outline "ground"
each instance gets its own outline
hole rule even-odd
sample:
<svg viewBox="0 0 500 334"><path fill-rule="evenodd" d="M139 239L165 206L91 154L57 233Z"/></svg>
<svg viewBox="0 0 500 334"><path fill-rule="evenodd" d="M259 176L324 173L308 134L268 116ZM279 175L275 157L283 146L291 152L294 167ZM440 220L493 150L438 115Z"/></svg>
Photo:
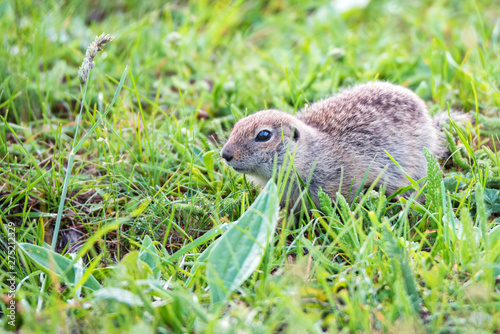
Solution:
<svg viewBox="0 0 500 334"><path fill-rule="evenodd" d="M68 1L64 2L19 0L0 2L0 28L3 32L0 51L0 188L2 329L29 333L200 332L403 332L500 333L500 160L498 149L500 95L499 88L500 8L494 0L440 1L225 1ZM421 199L389 197L374 190L363 191L351 205L341 197L331 200L324 195L321 208L303 213L298 221L275 207L281 184L263 191L223 164L218 154L234 123L249 113L272 106L293 113L312 102L358 83L379 79L406 86L425 100L432 115L450 111L469 114L473 123L443 125L443 137L451 155L441 162L428 155L428 178L413 184ZM103 32L117 38L102 45L86 83L82 85L77 75L89 44ZM220 290L214 272L233 287Z"/></svg>

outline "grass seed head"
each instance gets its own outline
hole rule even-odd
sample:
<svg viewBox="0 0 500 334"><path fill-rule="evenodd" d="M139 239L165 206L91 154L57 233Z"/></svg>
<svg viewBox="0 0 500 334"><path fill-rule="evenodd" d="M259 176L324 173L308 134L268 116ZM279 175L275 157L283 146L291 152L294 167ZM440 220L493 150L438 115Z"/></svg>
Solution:
<svg viewBox="0 0 500 334"><path fill-rule="evenodd" d="M103 46L109 42L111 42L115 37L111 35L102 33L100 36L96 36L95 40L90 44L86 51L86 55L78 72L78 78L83 86L86 82L88 77L91 70L95 65L93 60L97 54L98 51L101 51Z"/></svg>

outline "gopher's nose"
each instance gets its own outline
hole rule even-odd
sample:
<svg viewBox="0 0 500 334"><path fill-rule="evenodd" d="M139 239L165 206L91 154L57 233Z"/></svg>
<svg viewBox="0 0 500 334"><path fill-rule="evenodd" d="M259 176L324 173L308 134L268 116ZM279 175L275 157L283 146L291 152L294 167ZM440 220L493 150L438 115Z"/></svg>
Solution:
<svg viewBox="0 0 500 334"><path fill-rule="evenodd" d="M229 154L227 151L223 150L222 152L221 150L221 157L227 161L229 162L230 161L233 159L233 155Z"/></svg>

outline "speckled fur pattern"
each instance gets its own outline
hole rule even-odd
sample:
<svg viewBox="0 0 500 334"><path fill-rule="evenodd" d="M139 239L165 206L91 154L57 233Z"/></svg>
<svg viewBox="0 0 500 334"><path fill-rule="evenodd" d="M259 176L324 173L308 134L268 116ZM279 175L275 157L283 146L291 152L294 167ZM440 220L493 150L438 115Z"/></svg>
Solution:
<svg viewBox="0 0 500 334"><path fill-rule="evenodd" d="M339 190L347 198L351 181L354 191L360 186L370 186L382 172L383 174L381 181L387 184L386 192L391 193L409 184L403 172L395 165L385 152L386 151L397 161L411 178L417 180L426 176L427 166L423 148L427 148L437 157L442 157L444 153L441 137L437 125L428 113L425 103L409 89L384 82L374 82L356 86L341 93L314 103L294 116L279 110L265 110L257 112L237 122L221 152L233 158L226 163L237 171L250 175L264 183L273 176L273 161L276 156L278 167L282 166L288 151L292 154L296 151L293 163L301 179L305 182L311 174L309 190L315 204L319 205L317 193L320 186L332 199ZM269 130L272 134L271 140L264 142L256 142L255 137L261 130ZM292 193L292 200L296 199L300 193L296 187ZM363 178L369 169L365 184L361 184Z"/></svg>

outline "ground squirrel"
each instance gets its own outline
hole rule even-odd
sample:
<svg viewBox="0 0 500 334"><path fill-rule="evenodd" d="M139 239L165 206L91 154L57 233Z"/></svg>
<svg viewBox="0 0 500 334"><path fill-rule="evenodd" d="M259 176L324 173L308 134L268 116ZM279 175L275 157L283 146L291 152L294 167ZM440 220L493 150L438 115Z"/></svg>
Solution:
<svg viewBox="0 0 500 334"><path fill-rule="evenodd" d="M411 178L418 180L426 176L427 165L424 153L424 146L436 157L442 157L444 152L437 122L430 116L424 101L409 89L384 82L373 82L359 85L328 98L312 104L294 116L280 110L265 110L257 112L237 122L221 152L222 157L234 170L252 176L263 184L273 176L273 163L276 156L278 167L282 167L286 154L295 155L293 161L295 169L304 183L310 180L309 191L317 207L319 203L317 194L320 186L333 200L339 190L342 168L343 174L341 192L347 199L352 180L351 196L360 185L368 169L369 171L364 187L371 185L382 171L387 168L381 180L387 184L386 192L392 193L410 183L403 173L384 151L386 151L394 158ZM296 199L300 194L299 187L293 186L292 199Z"/></svg>

